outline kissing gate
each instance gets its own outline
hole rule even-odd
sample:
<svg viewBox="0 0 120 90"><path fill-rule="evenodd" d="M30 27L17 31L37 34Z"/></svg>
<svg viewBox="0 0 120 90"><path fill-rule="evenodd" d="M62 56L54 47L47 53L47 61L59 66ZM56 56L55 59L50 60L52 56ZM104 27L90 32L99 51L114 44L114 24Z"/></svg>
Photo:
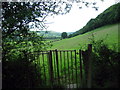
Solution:
<svg viewBox="0 0 120 90"><path fill-rule="evenodd" d="M45 85L52 88L61 88L59 87L68 88L81 88L85 87L90 88L91 86L91 58L92 46L90 43L88 46L88 50L84 51L80 50L55 50L45 51L37 52L37 56L38 55L40 56L36 59L37 63L40 67L41 77L43 80Z"/></svg>

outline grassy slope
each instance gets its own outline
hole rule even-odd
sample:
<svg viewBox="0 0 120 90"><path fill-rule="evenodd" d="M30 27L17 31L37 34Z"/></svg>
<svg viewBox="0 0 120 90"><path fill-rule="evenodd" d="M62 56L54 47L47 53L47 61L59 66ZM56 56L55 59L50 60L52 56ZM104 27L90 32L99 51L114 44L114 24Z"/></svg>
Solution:
<svg viewBox="0 0 120 90"><path fill-rule="evenodd" d="M82 46L82 48L86 47L87 44L90 43L90 39L87 38L90 38L92 36L92 32L94 34L95 38L95 40L104 39L105 39L105 42L106 43L110 45L113 45L114 43L118 43L118 25L120 25L120 23L118 24L116 24L104 26L100 28L94 30L90 32L80 35L77 36L72 38L65 39L60 41L54 42L52 47L49 49L57 49L61 50L76 49L80 49ZM106 40L105 38L107 36ZM107 35L108 33L108 36Z"/></svg>

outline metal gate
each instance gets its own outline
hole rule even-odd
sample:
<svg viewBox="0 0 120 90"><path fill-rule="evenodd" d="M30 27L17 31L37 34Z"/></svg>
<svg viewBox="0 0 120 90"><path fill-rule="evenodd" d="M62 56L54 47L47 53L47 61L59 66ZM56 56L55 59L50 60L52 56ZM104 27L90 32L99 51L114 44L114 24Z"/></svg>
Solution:
<svg viewBox="0 0 120 90"><path fill-rule="evenodd" d="M91 87L91 80L90 65L90 58L91 48L92 50L91 45L88 45L88 50L84 51L80 50L55 50L45 51L37 52L36 54L38 57L36 59L37 64L40 66L41 77L44 81L44 84L49 87L54 88L81 88L85 86L86 84L89 87Z"/></svg>

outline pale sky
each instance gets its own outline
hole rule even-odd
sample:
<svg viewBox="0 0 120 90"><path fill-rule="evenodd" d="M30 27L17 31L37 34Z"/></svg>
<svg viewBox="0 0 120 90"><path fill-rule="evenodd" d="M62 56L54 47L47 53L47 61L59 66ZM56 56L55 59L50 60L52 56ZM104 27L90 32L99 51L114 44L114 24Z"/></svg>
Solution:
<svg viewBox="0 0 120 90"><path fill-rule="evenodd" d="M50 31L63 32L74 32L80 29L84 26L85 26L88 21L92 18L95 18L96 17L105 10L112 5L115 4L115 0L106 0L103 2L99 0L97 0L95 1L99 2L95 5L99 7L98 11L97 11L93 8L90 7L90 8L85 7L85 6L80 9L77 7L77 4L73 4L73 6L71 10L68 14L62 15L57 15L53 17L53 16L46 18L48 24L46 25L48 26L47 30L49 31L52 30ZM92 0L94 1L96 0L94 0Z"/></svg>

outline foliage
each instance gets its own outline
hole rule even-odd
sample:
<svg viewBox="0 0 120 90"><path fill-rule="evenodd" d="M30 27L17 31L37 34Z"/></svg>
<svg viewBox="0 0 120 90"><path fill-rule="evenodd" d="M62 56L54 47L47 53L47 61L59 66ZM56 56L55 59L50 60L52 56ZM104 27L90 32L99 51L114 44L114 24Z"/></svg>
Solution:
<svg viewBox="0 0 120 90"><path fill-rule="evenodd" d="M11 61L7 61L3 60L3 66L4 64L3 73L3 88L27 88L25 87L31 88L40 87L42 85L43 81L40 77L41 73L40 75L40 68L38 69L39 68L35 66L35 64L30 61L28 61L26 56L29 54L25 54L25 53L24 51L22 56L21 54L21 58L16 59L18 60ZM31 59L34 60L32 56L31 55Z"/></svg>
<svg viewBox="0 0 120 90"><path fill-rule="evenodd" d="M20 43L16 42L18 41L10 40L11 41L7 40L6 39L5 46L3 47L4 51L1 53L3 53L2 62L4 67L3 68L3 88L14 88L12 87L17 88L36 87L40 87L44 82L40 77L41 73L40 72L40 67L38 66L36 66L35 62L34 64L35 56L36 55L32 54L34 51L43 50L47 47L46 46L44 42L41 37L38 36L34 34L33 33L31 37L26 37L22 42L22 39L20 39ZM17 40L19 41L19 37ZM37 55L36 58L38 57ZM29 58L28 56L29 54Z"/></svg>
<svg viewBox="0 0 120 90"><path fill-rule="evenodd" d="M119 64L120 52L116 52L116 51L110 49L107 44L105 44L103 39L95 41L94 36L93 34L92 38L90 38L91 43L93 47L92 60L91 58L92 62L92 87L97 88L118 88L119 86L118 78L119 76Z"/></svg>
<svg viewBox="0 0 120 90"><path fill-rule="evenodd" d="M91 19L83 28L70 35L69 36L69 37L73 37L78 35L83 34L87 32L91 31L97 28L110 24L112 24L120 22L120 13L119 9L120 7L120 3L119 3L117 4L116 4L112 6L107 9L102 13L95 18L96 19Z"/></svg>
<svg viewBox="0 0 120 90"><path fill-rule="evenodd" d="M64 31L61 35L61 36L63 39L67 38L67 33L65 32Z"/></svg>

